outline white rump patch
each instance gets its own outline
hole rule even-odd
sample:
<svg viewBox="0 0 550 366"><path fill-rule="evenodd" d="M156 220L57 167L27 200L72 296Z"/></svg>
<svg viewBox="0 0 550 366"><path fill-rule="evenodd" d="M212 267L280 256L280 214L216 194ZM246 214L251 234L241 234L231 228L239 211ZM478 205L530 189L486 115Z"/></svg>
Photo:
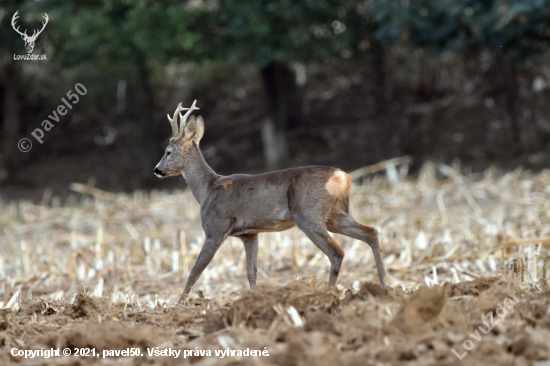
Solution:
<svg viewBox="0 0 550 366"><path fill-rule="evenodd" d="M329 179L325 185L326 190L327 189L328 193L334 196L340 196L344 194L348 188L348 182L346 174L342 170L337 170Z"/></svg>

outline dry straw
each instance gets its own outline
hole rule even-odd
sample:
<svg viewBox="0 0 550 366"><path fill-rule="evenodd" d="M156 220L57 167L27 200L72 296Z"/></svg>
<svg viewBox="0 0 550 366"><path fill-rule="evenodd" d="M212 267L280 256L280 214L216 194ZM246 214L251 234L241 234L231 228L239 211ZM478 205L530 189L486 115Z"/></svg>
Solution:
<svg viewBox="0 0 550 366"><path fill-rule="evenodd" d="M42 296L46 300L63 298L71 303L82 287L94 297L105 296L129 306L167 307L174 303L204 240L197 203L188 191L117 194L103 191L88 184L73 183L70 187L79 196L68 205L52 204L59 201L46 191L40 204L28 202L0 202L0 304L0 308L17 308L22 298ZM452 166L428 162L415 177L406 177L411 158L405 157L383 162L351 173L356 183L351 212L360 221L379 229L389 281L392 286L413 289L424 283L458 282L492 276L507 277L506 270L512 263L517 267L512 273L520 282L533 281L540 274L541 283L547 284L547 259L550 242L550 171L534 174L520 169L505 173L492 168L481 174L462 175L459 164ZM327 258L296 228L286 232L262 234L260 240L258 283L282 284L301 277L328 279L330 265ZM195 287L194 296L230 297L247 289L243 245L237 238L226 241ZM370 248L364 243L338 236L334 236L347 253L338 282L342 287L349 287L356 281L378 281Z"/></svg>

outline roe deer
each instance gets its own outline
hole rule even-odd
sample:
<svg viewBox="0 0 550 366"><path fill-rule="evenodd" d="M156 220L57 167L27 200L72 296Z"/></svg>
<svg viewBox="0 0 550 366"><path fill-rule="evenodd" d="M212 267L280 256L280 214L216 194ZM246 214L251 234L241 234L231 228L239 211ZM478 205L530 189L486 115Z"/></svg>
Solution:
<svg viewBox="0 0 550 366"><path fill-rule="evenodd" d="M372 248L380 283L385 286L385 272L376 228L357 223L349 213L349 198L352 193L350 176L339 169L321 166L308 166L255 175L238 174L227 176L217 175L205 161L199 149L199 144L204 132L204 123L202 117L192 117L186 122L193 110L197 110L196 99L190 108L184 108L179 104L172 118L168 115L172 128L173 135L163 157L154 170L155 175L161 178L182 174L200 206L201 223L205 233L205 240L197 259L191 270L179 303L184 300L227 236L240 237L245 247L248 280L251 287L256 286L258 247L258 233L281 231L297 226L329 259L332 265L328 284L335 285L345 253L326 231L348 236L365 242ZM177 124L178 114L180 118L179 131ZM184 110L188 111L183 117L180 112Z"/></svg>

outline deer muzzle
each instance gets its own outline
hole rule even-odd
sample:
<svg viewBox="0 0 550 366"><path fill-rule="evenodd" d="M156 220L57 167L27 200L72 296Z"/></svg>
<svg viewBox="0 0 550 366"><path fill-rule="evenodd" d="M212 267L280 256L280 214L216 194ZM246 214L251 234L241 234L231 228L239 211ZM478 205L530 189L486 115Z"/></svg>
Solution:
<svg viewBox="0 0 550 366"><path fill-rule="evenodd" d="M155 175L160 178L164 178L165 177L165 173L161 171L158 167L159 166L155 167L154 172Z"/></svg>

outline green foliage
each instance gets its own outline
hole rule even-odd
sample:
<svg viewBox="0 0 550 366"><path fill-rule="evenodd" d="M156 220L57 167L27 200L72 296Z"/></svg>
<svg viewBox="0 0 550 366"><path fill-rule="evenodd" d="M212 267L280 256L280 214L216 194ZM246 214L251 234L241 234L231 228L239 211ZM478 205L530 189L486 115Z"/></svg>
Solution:
<svg viewBox="0 0 550 366"><path fill-rule="evenodd" d="M522 1L500 0L488 0L484 1L468 0L459 2L451 0L425 0L421 1L407 0L373 0L370 12L378 25L374 35L377 39L395 45L407 45L426 48L439 52L451 50L465 51L475 48L486 48L504 56L510 61L517 63L523 62L531 56L544 52L548 49L550 38L550 2L543 0Z"/></svg>
<svg viewBox="0 0 550 366"><path fill-rule="evenodd" d="M50 33L56 53L56 60L67 66L76 65L92 60L98 66L112 66L114 62L135 63L147 58L167 63L179 44L189 41L187 32L181 27L189 13L182 8L181 2L171 1L158 2L118 0L100 0L80 2L57 0L39 2L42 11L48 11L55 20L56 27Z"/></svg>
<svg viewBox="0 0 550 366"><path fill-rule="evenodd" d="M194 23L192 29L201 34L204 41L203 51L207 57L220 58L233 61L253 62L263 66L271 62L306 61L320 61L338 54L349 47L349 38L350 32L346 32L345 18L346 14L345 5L321 0L291 1L292 0L267 1L231 0L219 2L217 9L203 12L196 23ZM352 6L354 2L346 2Z"/></svg>
<svg viewBox="0 0 550 366"><path fill-rule="evenodd" d="M174 59L198 61L208 59L241 62L251 62L262 65L275 61L282 62L294 61L317 62L333 57L364 57L376 51L376 43L426 48L438 52L486 47L516 62L522 62L530 56L547 50L550 37L550 2L543 0L518 1L506 0L466 0L458 2L453 0L343 0L337 1L315 0L296 1L286 0L206 0L153 2L145 0L108 0L72 1L65 0L21 1L3 0L0 42L11 50L20 44L19 36L9 29L11 16L18 8L26 21L34 19L38 21L42 12L48 12L50 19L47 32L40 37L49 39L54 49L56 64L65 67L90 63L100 69L139 63L165 64Z"/></svg>
<svg viewBox="0 0 550 366"><path fill-rule="evenodd" d="M330 2L323 0L308 0L299 2L287 0L272 1L223 0L218 2L197 0L185 2L170 0L161 2L120 0L95 0L83 2L75 2L64 0L43 0L34 6L35 12L46 11L56 26L50 33L58 61L67 66L79 64L93 59L97 68L116 62L133 62L143 57L165 63L172 59L191 60L217 59L226 61L251 62L263 65L273 61L286 62L295 60L308 61L317 61L336 56L351 57L354 47L353 42L359 33L362 40L367 32L364 21L347 10L354 9L359 4L355 1ZM355 25L351 32L347 24Z"/></svg>

